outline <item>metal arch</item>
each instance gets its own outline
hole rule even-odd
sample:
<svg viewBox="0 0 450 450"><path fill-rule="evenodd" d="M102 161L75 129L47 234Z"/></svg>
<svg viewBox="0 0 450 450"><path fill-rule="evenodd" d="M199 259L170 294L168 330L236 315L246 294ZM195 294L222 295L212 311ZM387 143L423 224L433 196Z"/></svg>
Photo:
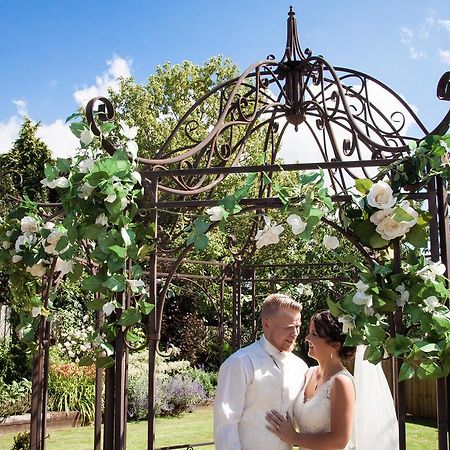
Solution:
<svg viewBox="0 0 450 450"><path fill-rule="evenodd" d="M278 127L277 121L285 119L287 123L311 135L319 150L316 160L336 161L389 158L394 158L409 151L408 142L421 140L430 133L407 103L391 89L373 77L359 71L333 66L320 56L313 56L310 50L302 51L298 37L295 14L291 8L289 14L286 50L279 63L271 56L252 65L239 76L212 89L196 102L180 120L166 141L156 153L155 159L138 158L139 163L157 170L171 171L175 169L211 167L237 167L247 143L254 133L266 132L264 152L271 152L271 161L275 159L281 144L269 148ZM193 175L170 175L158 188L173 195L193 196L212 191L225 178L225 174L207 175L203 174ZM100 97L89 101L86 114L93 131L98 136L100 132L95 120L110 120L114 115L113 107L107 99ZM205 102L212 99L216 102L218 120L209 132L195 115ZM398 108L388 114L374 102L370 92L372 84L398 102ZM347 169L328 172L334 189L346 190L346 174L355 179L360 175ZM450 99L450 73L446 72L439 82L437 92L441 101ZM419 137L412 137L407 134L405 113L424 135ZM449 125L450 111L432 132L442 131ZM104 138L102 144L109 153L115 148L113 143ZM180 136L186 144L180 147L174 144ZM93 108L97 102L101 103L99 113L94 113Z"/></svg>

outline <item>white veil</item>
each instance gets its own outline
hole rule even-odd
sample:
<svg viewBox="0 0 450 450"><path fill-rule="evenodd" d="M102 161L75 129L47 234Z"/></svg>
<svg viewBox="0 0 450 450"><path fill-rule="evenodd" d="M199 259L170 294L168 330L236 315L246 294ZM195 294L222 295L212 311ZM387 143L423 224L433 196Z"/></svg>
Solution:
<svg viewBox="0 0 450 450"><path fill-rule="evenodd" d="M356 403L353 436L353 442L357 450L372 450L375 448L378 450L398 450L399 446L398 433L398 425L397 418L391 393L386 378L382 369L381 363L374 365L363 359L365 347L360 345L357 348L355 359L354 376L356 395Z"/></svg>

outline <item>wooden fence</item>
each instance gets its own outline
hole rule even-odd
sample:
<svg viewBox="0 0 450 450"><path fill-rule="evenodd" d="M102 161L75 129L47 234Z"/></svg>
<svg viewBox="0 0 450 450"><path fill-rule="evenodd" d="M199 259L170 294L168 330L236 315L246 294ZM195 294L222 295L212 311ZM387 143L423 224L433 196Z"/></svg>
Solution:
<svg viewBox="0 0 450 450"><path fill-rule="evenodd" d="M414 416L436 420L436 382L432 380L421 380L417 378L405 381L406 413ZM383 368L392 391L392 367L391 360L383 361Z"/></svg>

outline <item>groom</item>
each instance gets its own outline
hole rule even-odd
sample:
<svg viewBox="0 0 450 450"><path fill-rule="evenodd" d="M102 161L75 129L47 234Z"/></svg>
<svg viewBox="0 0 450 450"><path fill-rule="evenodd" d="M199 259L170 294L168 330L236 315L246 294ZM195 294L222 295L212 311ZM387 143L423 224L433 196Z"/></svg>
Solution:
<svg viewBox="0 0 450 450"><path fill-rule="evenodd" d="M291 353L294 347L299 331L302 305L287 296L279 294L271 294L263 301L261 318L264 335L260 340L234 353L223 363L220 369L214 407L214 430L216 450L290 450L291 446L282 441L274 434L267 430L265 416L267 411L276 409L285 414L288 410L292 417L293 402L303 386L307 365L299 358Z"/></svg>

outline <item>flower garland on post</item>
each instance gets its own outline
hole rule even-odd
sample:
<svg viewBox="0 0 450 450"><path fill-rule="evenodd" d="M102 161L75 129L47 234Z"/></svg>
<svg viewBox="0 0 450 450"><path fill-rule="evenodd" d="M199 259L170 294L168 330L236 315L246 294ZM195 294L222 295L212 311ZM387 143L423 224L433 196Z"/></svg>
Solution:
<svg viewBox="0 0 450 450"><path fill-rule="evenodd" d="M43 205L39 205L26 199L23 204L0 222L0 264L9 274L15 298L23 304L19 334L31 348L35 349L38 342L36 334L41 319L52 320L54 312L52 301L59 283L65 277L72 281L80 280L86 290L96 294L96 299L87 303L89 308L103 313L108 319L101 330L94 330L86 338L87 353L80 361L80 365L89 365L95 361L98 367L107 367L113 364L113 342L120 327L127 329L141 321L142 316L150 313L153 306L146 301L147 295L142 277L144 272L139 262L149 248L148 242L152 240L152 230L134 220L138 210L137 201L142 197L143 191L140 174L136 170L137 145L134 140L138 129L123 123L102 123L100 139L94 135L85 121L71 123L71 130L80 140L81 148L72 160L58 158L55 165L46 165L43 186L56 190L61 200L62 209L53 214ZM106 136L115 142L117 150L113 155L106 155L101 148L101 140ZM128 307L117 299L123 294L134 300ZM69 117L68 122L82 115L77 113Z"/></svg>
<svg viewBox="0 0 450 450"><path fill-rule="evenodd" d="M399 381L416 376L420 378L446 377L450 372L450 312L446 304L450 296L445 276L446 268L441 262L434 262L425 257L429 241L428 225L431 217L416 204L406 199L407 195L401 192L403 188L419 190L437 175L450 181L450 166L448 157L450 142L450 135L428 137L417 145L411 143L411 154L381 169L375 181L368 179L357 179L352 204L340 211L340 226L327 217L336 216L337 211L324 184L323 173L298 173L298 184L291 186L274 185L274 190L283 205L282 211L288 216L284 221L275 225L268 216L263 215L264 227L255 234L255 249L278 243L285 230L283 223L289 225L294 236L309 240L316 224L321 220L333 226L356 244L365 256L366 265L349 259L359 270L360 279L341 304L328 301L330 310L343 324L343 332L347 334L346 345L366 345L365 359L375 364L390 355L403 358ZM221 221L221 229L229 216L240 212L239 197L232 202L221 200L219 205L206 210L210 222ZM325 235L322 244L330 251L340 246L337 236ZM392 250L395 244L404 256L399 269L394 266ZM252 176L247 177L246 185L248 194ZM204 224L204 234L208 229L208 223L198 217Z"/></svg>

